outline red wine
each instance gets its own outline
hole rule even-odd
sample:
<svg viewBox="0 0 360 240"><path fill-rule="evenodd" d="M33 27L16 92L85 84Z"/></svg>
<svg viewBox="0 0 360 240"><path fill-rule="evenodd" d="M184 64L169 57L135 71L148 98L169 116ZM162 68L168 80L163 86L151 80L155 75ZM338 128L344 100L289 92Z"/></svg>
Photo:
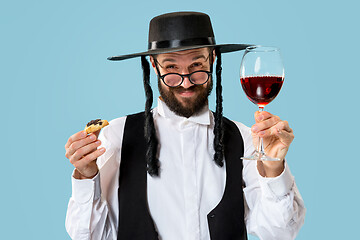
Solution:
<svg viewBox="0 0 360 240"><path fill-rule="evenodd" d="M283 82L283 78L280 76L252 76L250 77L241 78L241 84L243 89L250 101L256 104L260 107L264 107L269 103L276 97L280 90L282 86Z"/></svg>

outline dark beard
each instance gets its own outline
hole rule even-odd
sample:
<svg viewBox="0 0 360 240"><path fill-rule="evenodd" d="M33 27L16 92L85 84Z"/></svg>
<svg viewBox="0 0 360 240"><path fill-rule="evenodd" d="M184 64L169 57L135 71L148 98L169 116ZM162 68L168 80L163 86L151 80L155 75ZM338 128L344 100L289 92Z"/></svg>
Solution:
<svg viewBox="0 0 360 240"><path fill-rule="evenodd" d="M164 87L159 78L158 83L158 88L161 96L163 100L169 108L171 110L177 114L177 115L182 116L188 118L202 110L204 106L208 104L208 97L212 91L213 85L212 79L208 80L210 81L207 87L205 88L201 85L194 85L187 89L186 90L193 91L198 94L195 100L185 99L185 105L178 101L174 94L180 92L184 91L185 89L181 86L173 88L169 88L169 90L164 89Z"/></svg>

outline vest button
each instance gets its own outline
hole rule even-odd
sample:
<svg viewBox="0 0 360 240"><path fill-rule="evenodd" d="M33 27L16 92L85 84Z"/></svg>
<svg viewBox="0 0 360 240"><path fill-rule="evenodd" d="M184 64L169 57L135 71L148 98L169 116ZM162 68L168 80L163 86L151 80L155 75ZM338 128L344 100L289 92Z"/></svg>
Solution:
<svg viewBox="0 0 360 240"><path fill-rule="evenodd" d="M214 218L215 216L215 214L213 214L209 216L211 217L209 218Z"/></svg>

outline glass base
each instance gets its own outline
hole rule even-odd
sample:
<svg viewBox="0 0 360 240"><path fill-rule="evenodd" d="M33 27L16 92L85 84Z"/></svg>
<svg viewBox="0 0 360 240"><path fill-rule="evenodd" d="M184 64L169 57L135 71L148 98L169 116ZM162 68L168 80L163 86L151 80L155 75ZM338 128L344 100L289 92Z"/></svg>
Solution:
<svg viewBox="0 0 360 240"><path fill-rule="evenodd" d="M257 151L255 151L253 155L246 157L241 157L241 159L246 160L250 160L267 161L279 161L282 159L276 158L272 158L268 156L267 156L263 153L261 153Z"/></svg>

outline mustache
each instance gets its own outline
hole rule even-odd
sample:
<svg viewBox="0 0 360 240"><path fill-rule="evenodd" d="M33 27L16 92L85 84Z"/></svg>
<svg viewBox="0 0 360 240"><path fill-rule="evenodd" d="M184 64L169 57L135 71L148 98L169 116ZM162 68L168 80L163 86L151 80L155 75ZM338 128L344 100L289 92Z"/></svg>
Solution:
<svg viewBox="0 0 360 240"><path fill-rule="evenodd" d="M193 92L201 90L202 87L199 85L194 85L188 88L185 88L181 86L175 87L176 88L171 88L171 91L174 92L178 93L189 92Z"/></svg>

